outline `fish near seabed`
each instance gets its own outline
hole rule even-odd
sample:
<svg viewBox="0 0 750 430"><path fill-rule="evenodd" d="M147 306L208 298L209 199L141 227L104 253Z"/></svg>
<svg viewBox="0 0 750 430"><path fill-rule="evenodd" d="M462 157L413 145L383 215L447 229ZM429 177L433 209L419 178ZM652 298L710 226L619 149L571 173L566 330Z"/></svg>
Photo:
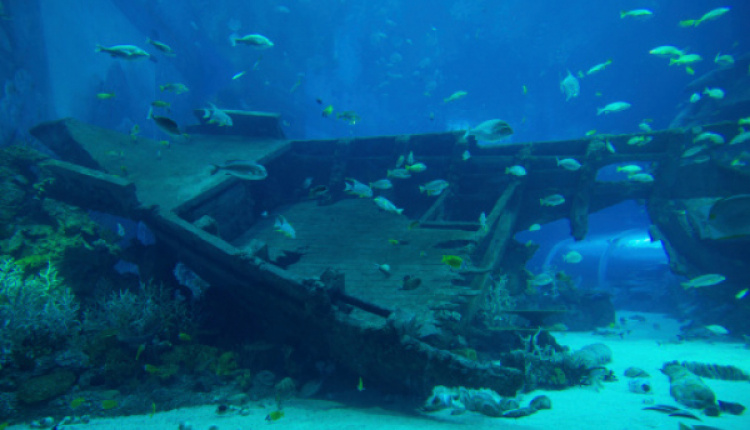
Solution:
<svg viewBox="0 0 750 430"><path fill-rule="evenodd" d="M567 101L578 96L580 92L580 84L577 78L568 70L567 75L560 83L560 88L562 93L566 94L566 101Z"/></svg>
<svg viewBox="0 0 750 430"><path fill-rule="evenodd" d="M264 36L259 34L250 34L243 36L239 36L236 34L232 34L230 37L230 42L232 46L237 46L237 44L242 44L250 46L257 49L265 49L270 48L274 46L274 44L271 40Z"/></svg>
<svg viewBox="0 0 750 430"><path fill-rule="evenodd" d="M204 109L203 119L207 119L207 124L215 124L218 126L233 126L233 122L230 116L224 111L215 106L213 103L209 103L210 108Z"/></svg>
<svg viewBox="0 0 750 430"><path fill-rule="evenodd" d="M229 160L224 163L212 165L211 176L221 171L244 180L262 180L269 176L265 167L252 161L242 160Z"/></svg>
<svg viewBox="0 0 750 430"><path fill-rule="evenodd" d="M684 289L691 288L698 288L712 286L718 284L722 282L726 279L723 275L717 274L707 274L693 278L686 282L681 283Z"/></svg>
<svg viewBox="0 0 750 430"><path fill-rule="evenodd" d="M470 136L474 136L476 140L492 142L495 142L513 134L513 130L507 122L499 119L491 119L481 123L475 127L467 131L463 137L464 142Z"/></svg>
<svg viewBox="0 0 750 430"><path fill-rule="evenodd" d="M151 59L151 55L144 50L134 45L115 45L107 47L101 45L97 45L95 51L96 52L103 52L108 54L114 58L119 58L127 60L135 60L141 58L146 58Z"/></svg>

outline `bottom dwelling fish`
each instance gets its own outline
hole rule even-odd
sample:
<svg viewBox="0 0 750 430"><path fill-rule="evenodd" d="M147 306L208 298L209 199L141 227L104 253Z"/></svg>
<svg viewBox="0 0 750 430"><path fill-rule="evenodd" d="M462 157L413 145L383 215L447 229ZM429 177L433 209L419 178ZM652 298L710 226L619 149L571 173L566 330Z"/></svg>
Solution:
<svg viewBox="0 0 750 430"><path fill-rule="evenodd" d="M269 176L265 167L252 161L240 160L229 160L221 164L214 164L210 173L212 175L222 171L228 174L244 180L262 180Z"/></svg>

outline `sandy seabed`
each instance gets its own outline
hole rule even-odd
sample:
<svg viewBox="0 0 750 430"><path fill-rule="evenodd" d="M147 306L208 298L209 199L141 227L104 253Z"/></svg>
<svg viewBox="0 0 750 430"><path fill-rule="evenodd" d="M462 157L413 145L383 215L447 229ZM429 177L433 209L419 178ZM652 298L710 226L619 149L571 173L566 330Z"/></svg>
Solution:
<svg viewBox="0 0 750 430"><path fill-rule="evenodd" d="M358 408L342 403L324 400L304 399L291 400L285 405L283 418L269 423L265 419L270 409L249 405L250 415L216 416L216 405L180 409L148 415L93 419L90 423L61 427L65 429L108 430L132 429L177 430L181 422L189 422L194 430L208 430L212 425L221 430L248 430L262 428L346 430L363 429L390 429L394 430L460 428L482 429L593 430L677 429L680 422L690 425L703 425L725 430L750 430L750 412L737 416L723 414L719 417L705 417L700 411L692 410L702 421L667 416L659 412L643 410L647 400L653 399L653 403L680 406L669 396L669 381L659 370L665 361L682 360L737 366L750 374L750 350L740 343L721 340L668 343L679 331L677 322L659 315L639 313L647 318L645 322L631 321L626 326L632 332L623 338L595 336L589 333L555 333L558 343L576 349L591 343L603 342L613 350L613 362L607 366L618 375L618 382L607 383L599 392L589 387L575 387L560 391L537 390L523 395L522 406L537 395L545 394L552 399L552 409L541 411L531 416L518 419L493 418L470 412L452 416L449 411L427 414L415 411L411 413L383 408ZM750 406L750 383L704 379L720 399ZM652 395L631 393L628 388L628 379L622 376L625 369L632 366L639 367L651 375ZM25 425L12 425L9 430L30 428ZM631 315L626 312L619 312L618 317ZM352 397L361 394L353 390Z"/></svg>

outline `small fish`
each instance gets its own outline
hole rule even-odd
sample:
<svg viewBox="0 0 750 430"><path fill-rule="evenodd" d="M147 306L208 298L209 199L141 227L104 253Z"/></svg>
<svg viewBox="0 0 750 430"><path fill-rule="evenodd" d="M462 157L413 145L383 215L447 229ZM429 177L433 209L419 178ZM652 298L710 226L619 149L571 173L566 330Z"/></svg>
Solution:
<svg viewBox="0 0 750 430"><path fill-rule="evenodd" d="M471 136L480 141L495 142L499 141L513 134L514 132L512 128L506 121L499 119L489 119L466 131L461 141L466 141Z"/></svg>
<svg viewBox="0 0 750 430"><path fill-rule="evenodd" d="M687 19L689 20L683 20L679 21L678 25L681 27L685 28L688 27L694 27L697 20L691 19Z"/></svg>
<svg viewBox="0 0 750 430"><path fill-rule="evenodd" d="M279 215L275 221L274 226L274 230L283 234L289 238L294 239L296 238L296 232L290 223L286 219L283 215Z"/></svg>
<svg viewBox="0 0 750 430"><path fill-rule="evenodd" d="M389 200L381 196L379 196L373 199L374 203L380 208L387 212L395 213L401 215L404 209L398 208Z"/></svg>
<svg viewBox="0 0 750 430"><path fill-rule="evenodd" d="M380 271L386 275L390 275L391 273L391 269L390 265L386 264L374 264L375 267Z"/></svg>
<svg viewBox="0 0 750 430"><path fill-rule="evenodd" d="M725 95L724 91L722 89L718 88L710 88L706 87L703 91L703 94L706 95L711 98L718 99L723 99Z"/></svg>
<svg viewBox="0 0 750 430"><path fill-rule="evenodd" d="M126 233L126 231L124 227L121 223L117 223L117 235L122 238L123 237L125 237Z"/></svg>
<svg viewBox="0 0 750 430"><path fill-rule="evenodd" d="M427 170L427 166L423 163L417 163L409 165L407 163L406 169L407 171L412 172L419 173L423 172Z"/></svg>
<svg viewBox="0 0 750 430"><path fill-rule="evenodd" d="M651 121L647 120L644 120L640 122L638 126L641 131L646 132L651 132L652 130L652 128L650 124L648 123Z"/></svg>
<svg viewBox="0 0 750 430"><path fill-rule="evenodd" d="M181 83L169 83L158 86L162 92L167 91L173 92L178 95L189 91L189 88L185 85Z"/></svg>
<svg viewBox="0 0 750 430"><path fill-rule="evenodd" d="M608 104L602 108L597 108L597 115L613 113L614 112L620 112L629 109L631 106L631 104L623 101L619 101Z"/></svg>
<svg viewBox="0 0 750 430"><path fill-rule="evenodd" d="M346 122L350 125L354 125L358 123L361 119L361 118L356 112L352 111L342 111L337 113L336 114L336 119L342 120Z"/></svg>
<svg viewBox="0 0 750 430"><path fill-rule="evenodd" d="M171 109L171 103L165 101L159 100L154 100L156 101L152 101L150 105L155 108L161 108L165 109L169 112Z"/></svg>
<svg viewBox="0 0 750 430"><path fill-rule="evenodd" d="M633 146L633 145L638 146L643 146L653 141L653 137L651 136L635 136L630 138L627 142L627 144Z"/></svg>
<svg viewBox="0 0 750 430"><path fill-rule="evenodd" d="M541 225L537 223L536 223L529 226L528 231L532 232L541 230Z"/></svg>
<svg viewBox="0 0 750 430"><path fill-rule="evenodd" d="M685 51L670 45L663 46L659 46L650 50L649 54L667 58L672 57L679 57L685 54Z"/></svg>
<svg viewBox="0 0 750 430"><path fill-rule="evenodd" d="M746 125L750 125L750 117L746 117L738 120L738 124L739 126Z"/></svg>
<svg viewBox="0 0 750 430"><path fill-rule="evenodd" d="M209 102L210 108L203 109L204 111L203 119L207 119L207 124L215 124L220 127L227 126L233 126L233 122L231 118L225 111L220 109L215 105Z"/></svg>
<svg viewBox="0 0 750 430"><path fill-rule="evenodd" d="M605 147L608 152L612 154L616 154L616 150L613 144L608 140L605 143Z"/></svg>
<svg viewBox="0 0 750 430"><path fill-rule="evenodd" d="M111 93L98 93L97 92L96 97L101 100L107 100L116 98L115 97L115 93L113 92L109 92Z"/></svg>
<svg viewBox="0 0 750 430"><path fill-rule="evenodd" d="M387 170L387 177L389 178L402 179L406 179L411 178L411 175L407 169L403 168L398 168L391 170Z"/></svg>
<svg viewBox="0 0 750 430"><path fill-rule="evenodd" d="M97 45L95 51L96 52L103 52L108 54L112 57L128 60L136 60L142 58L151 59L151 55L144 50L134 45L116 45L108 47Z"/></svg>
<svg viewBox="0 0 750 430"><path fill-rule="evenodd" d="M519 165L515 165L510 167L506 167L505 172L505 174L509 174L515 176L526 176L527 172L525 168Z"/></svg>
<svg viewBox="0 0 750 430"><path fill-rule="evenodd" d="M102 409L107 410L113 409L114 408L118 406L118 402L116 400L108 399L107 400L103 400L101 404Z"/></svg>
<svg viewBox="0 0 750 430"><path fill-rule="evenodd" d="M406 158L406 164L409 165L415 164L415 160L413 151L410 151Z"/></svg>
<svg viewBox="0 0 750 430"><path fill-rule="evenodd" d="M698 102L701 98L701 94L699 93L693 93L690 98L690 102L693 103L694 103Z"/></svg>
<svg viewBox="0 0 750 430"><path fill-rule="evenodd" d="M362 376L361 378L360 376L358 382L357 386L357 390L360 392L364 391L365 389L363 382Z"/></svg>
<svg viewBox="0 0 750 430"><path fill-rule="evenodd" d="M327 186L323 185L319 185L311 188L310 189L308 194L309 198L317 198L324 195L328 193L329 190Z"/></svg>
<svg viewBox="0 0 750 430"><path fill-rule="evenodd" d="M694 69L692 67L688 66L686 66L685 70L687 74L692 75L696 74L695 73Z"/></svg>
<svg viewBox="0 0 750 430"><path fill-rule="evenodd" d="M155 402L152 402L152 410L149 416L151 418L153 418L156 412L156 406Z"/></svg>
<svg viewBox="0 0 750 430"><path fill-rule="evenodd" d="M323 117L327 117L329 116L333 113L334 109L335 108L331 105L329 105L322 111L322 115Z"/></svg>
<svg viewBox="0 0 750 430"><path fill-rule="evenodd" d="M273 411L266 416L265 419L267 421L276 421L284 417L284 411L280 410L275 410L277 411Z"/></svg>
<svg viewBox="0 0 750 430"><path fill-rule="evenodd" d="M684 54L676 58L671 58L669 62L669 66L676 65L689 65L698 62L702 61L702 57L697 54Z"/></svg>
<svg viewBox="0 0 750 430"><path fill-rule="evenodd" d="M400 168L404 165L405 161L405 157L402 155L400 155L397 160L395 166L396 168Z"/></svg>
<svg viewBox="0 0 750 430"><path fill-rule="evenodd" d="M465 161L469 160L471 157L471 155L469 151L467 150L465 150L462 155L462 160Z"/></svg>
<svg viewBox="0 0 750 430"><path fill-rule="evenodd" d="M400 241L396 239L388 239L388 243L391 245L399 245L400 243Z"/></svg>
<svg viewBox="0 0 750 430"><path fill-rule="evenodd" d="M344 191L349 194L357 196L361 198L369 198L373 196L373 191L369 186L362 183L356 180L348 177L345 181L345 187Z"/></svg>
<svg viewBox="0 0 750 430"><path fill-rule="evenodd" d="M428 196L435 196L440 195L443 191L449 187L449 184L446 180L438 179L427 183L427 184L419 186L420 193L426 192Z"/></svg>
<svg viewBox="0 0 750 430"><path fill-rule="evenodd" d="M538 286L543 286L548 285L554 283L554 278L546 273L541 273L536 275L528 281L531 285Z"/></svg>
<svg viewBox="0 0 750 430"><path fill-rule="evenodd" d="M722 336L724 335L728 335L729 331L725 328L723 326L717 325L709 325L704 327L713 333L713 334Z"/></svg>
<svg viewBox="0 0 750 430"><path fill-rule="evenodd" d="M302 76L301 74L290 89L289 92L292 93L294 92L301 86L303 78L303 74Z"/></svg>
<svg viewBox="0 0 750 430"><path fill-rule="evenodd" d="M188 334L183 332L180 332L178 335L178 339L184 342L190 342L192 341L192 337Z"/></svg>
<svg viewBox="0 0 750 430"><path fill-rule="evenodd" d="M580 82L573 76L568 69L567 75L560 83L560 87L561 91L566 97L566 101L576 97L580 94Z"/></svg>
<svg viewBox="0 0 750 430"><path fill-rule="evenodd" d="M628 180L635 182L646 183L650 183L654 181L654 177L650 174L646 173L638 173L628 176Z"/></svg>
<svg viewBox="0 0 750 430"><path fill-rule="evenodd" d="M370 188L374 189L385 190L393 188L393 186L392 182L388 179L381 179L374 182L369 183Z"/></svg>
<svg viewBox="0 0 750 430"><path fill-rule="evenodd" d="M479 219L480 228L485 232L489 231L488 230L487 222L487 218L485 212L481 212Z"/></svg>
<svg viewBox="0 0 750 430"><path fill-rule="evenodd" d="M562 167L567 170L571 171L575 171L579 170L582 166L577 160L570 158L562 159L556 158L557 164L557 166Z"/></svg>
<svg viewBox="0 0 750 430"><path fill-rule="evenodd" d="M137 139L137 137L140 133L140 127L138 124L134 124L131 128L130 133L131 138L133 139Z"/></svg>
<svg viewBox="0 0 750 430"><path fill-rule="evenodd" d="M148 37L146 42L150 44L156 48L158 50L163 53L167 56L175 56L175 54L172 48L168 45L162 42L154 40L153 40L149 38Z"/></svg>
<svg viewBox="0 0 750 430"><path fill-rule="evenodd" d="M229 160L221 164L215 164L211 165L211 170L210 174L213 175L220 171L244 180L262 180L267 178L268 174L265 167L252 161L242 160Z"/></svg>
<svg viewBox="0 0 750 430"><path fill-rule="evenodd" d="M526 85L522 85L522 91L525 96L528 92L528 89Z"/></svg>
<svg viewBox="0 0 750 430"><path fill-rule="evenodd" d="M309 189L312 184L313 180L313 177L308 177L304 179L302 185L302 189Z"/></svg>
<svg viewBox="0 0 750 430"><path fill-rule="evenodd" d="M738 300L740 300L747 296L749 290L750 289L746 288L737 293L734 297Z"/></svg>
<svg viewBox="0 0 750 430"><path fill-rule="evenodd" d="M563 261L567 263L574 264L580 263L582 261L583 257L579 252L575 251L570 251L563 256Z"/></svg>
<svg viewBox="0 0 750 430"><path fill-rule="evenodd" d="M723 275L717 274L707 274L693 278L686 282L681 283L684 289L691 288L698 288L712 286L718 284L722 282L726 279Z"/></svg>
<svg viewBox="0 0 750 430"><path fill-rule="evenodd" d="M606 62L598 64L590 68L586 73L586 75L589 75L603 71L606 67L612 63L612 59L610 59L606 61Z"/></svg>
<svg viewBox="0 0 750 430"><path fill-rule="evenodd" d="M649 18L653 16L653 12L648 9L635 9L628 11L620 11L620 17L621 19L629 17L639 19L645 19Z"/></svg>
<svg viewBox="0 0 750 430"><path fill-rule="evenodd" d="M463 266L464 262L463 258L460 257L455 255L443 255L441 261L443 263L449 266L454 269L459 269Z"/></svg>
<svg viewBox="0 0 750 430"><path fill-rule="evenodd" d="M150 110L149 116L161 130L170 135L175 136L187 136L180 129L178 125L175 121L170 118L163 116L155 116Z"/></svg>
<svg viewBox="0 0 750 430"><path fill-rule="evenodd" d="M448 103L451 102L461 99L467 96L469 92L463 91L456 91L448 97L444 98L444 103Z"/></svg>
<svg viewBox="0 0 750 430"><path fill-rule="evenodd" d="M746 131L744 128L740 128L740 133L730 140L729 145L733 145L737 144L744 143L750 140L750 131Z"/></svg>
<svg viewBox="0 0 750 430"><path fill-rule="evenodd" d="M594 129L587 131L585 134L585 136L589 137L590 136L596 135L597 131L596 129Z"/></svg>
<svg viewBox="0 0 750 430"><path fill-rule="evenodd" d="M135 361L138 361L140 357L145 350L146 349L146 345L144 344L140 344L137 350L135 358Z"/></svg>
<svg viewBox="0 0 750 430"><path fill-rule="evenodd" d="M70 403L70 408L72 409L76 409L81 406L86 402L86 399L82 397L80 397L73 399Z"/></svg>
<svg viewBox="0 0 750 430"><path fill-rule="evenodd" d="M274 46L274 44L271 40L264 36L259 34L250 34L243 36L239 36L236 34L232 34L230 37L230 42L233 47L237 46L237 44L242 44L258 49L266 49L270 48Z"/></svg>
<svg viewBox="0 0 750 430"><path fill-rule="evenodd" d="M561 205L565 203L565 197L560 194L552 194L540 199L540 205L545 206L556 206Z"/></svg>
<svg viewBox="0 0 750 430"><path fill-rule="evenodd" d="M698 145L693 147L689 148L682 153L681 158L689 158L699 153L705 149L706 149L706 145Z"/></svg>
<svg viewBox="0 0 750 430"><path fill-rule="evenodd" d="M706 13L699 19L695 21L694 25L697 27L703 22L716 19L730 11L730 7L719 7L712 10Z"/></svg>
<svg viewBox="0 0 750 430"><path fill-rule="evenodd" d="M734 57L732 55L726 54L723 55L719 53L715 56L714 62L721 67L730 67L734 65L735 63Z"/></svg>
<svg viewBox="0 0 750 430"><path fill-rule="evenodd" d="M641 166L635 165L627 165L623 166L618 166L616 170L618 172L623 172L629 175L641 172L643 170Z"/></svg>

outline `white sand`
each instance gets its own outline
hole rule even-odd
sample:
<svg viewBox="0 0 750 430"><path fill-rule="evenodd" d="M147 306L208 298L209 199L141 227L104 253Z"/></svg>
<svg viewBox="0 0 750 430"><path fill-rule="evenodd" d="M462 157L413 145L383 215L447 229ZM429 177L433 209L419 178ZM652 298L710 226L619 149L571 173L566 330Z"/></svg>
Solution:
<svg viewBox="0 0 750 430"><path fill-rule="evenodd" d="M571 388L561 391L537 391L524 395L523 406L536 395L547 394L552 400L553 408L518 420L487 417L469 412L453 417L446 411L428 415L415 412L411 415L379 408L360 409L334 402L319 400L292 400L285 407L285 417L270 423L264 420L270 410L250 406L250 416L216 416L215 405L168 411L152 416L135 416L106 419L95 419L89 424L63 427L71 429L104 429L108 430L133 429L176 430L180 422L189 421L195 430L206 430L213 424L221 430L248 430L272 426L277 428L342 430L357 429L418 429L469 428L473 430L506 428L548 430L577 429L635 430L640 429L677 429L679 421L690 425L703 424L726 430L750 429L750 411L740 416L725 414L717 418L705 417L698 411L691 411L702 418L702 422L672 417L653 411L643 411L644 401L651 396L656 404L679 405L670 397L668 379L658 371L666 360L686 360L737 366L750 373L750 351L740 343L694 341L680 344L666 344L659 346L656 342L672 339L677 332L677 323L657 315L641 314L647 316L647 322L641 323L634 321L627 324L633 332L622 340L618 337L606 338L585 333L556 334L558 342L574 349L595 342L603 342L612 348L614 360L609 366L618 375L619 381L605 384L605 388L598 392L591 388ZM716 394L718 399L735 402L750 406L750 383L722 381L703 378ZM623 371L629 366L636 366L650 373L654 396L630 393ZM655 331L652 326L656 321L661 328ZM9 429L29 428L25 426L10 426ZM354 390L352 396L360 395ZM629 315L623 312L617 316Z"/></svg>

